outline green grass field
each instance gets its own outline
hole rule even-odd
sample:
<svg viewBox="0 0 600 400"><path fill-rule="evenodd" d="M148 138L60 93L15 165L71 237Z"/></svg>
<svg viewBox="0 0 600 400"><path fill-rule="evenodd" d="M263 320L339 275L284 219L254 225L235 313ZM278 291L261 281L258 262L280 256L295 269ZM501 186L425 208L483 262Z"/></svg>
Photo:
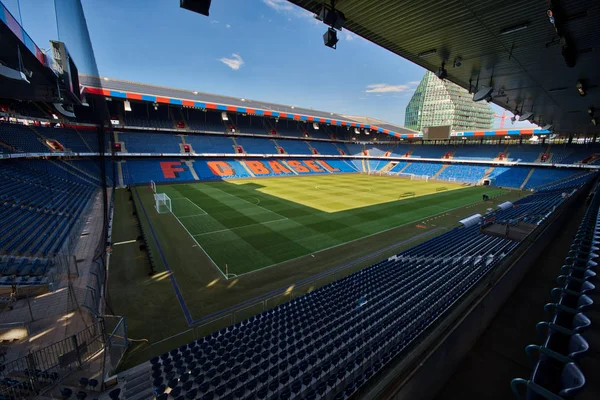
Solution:
<svg viewBox="0 0 600 400"><path fill-rule="evenodd" d="M173 214L155 212L153 193L145 186L116 190L113 233L113 248L109 273L108 293L110 312L127 317L128 337L136 339L121 367L125 369L229 324L301 295L434 237L457 225L458 220L474 213L484 213L486 209L505 201L513 201L523 196L525 192L433 182L412 181L399 178L352 174L195 183L158 186L158 191L166 193L173 199ZM207 317L210 322L191 325L186 321L172 281L176 280L181 295L194 321ZM150 261L147 252L136 239L141 233L134 211L138 214L142 229L147 233L148 249L154 260L156 271L150 275ZM240 275L226 280L222 271L226 262L230 273ZM483 192L494 196L489 202L481 202Z"/></svg>
<svg viewBox="0 0 600 400"><path fill-rule="evenodd" d="M290 178L279 178L170 185L158 185L158 193L166 193L172 200L172 212L222 272L238 275L274 265L371 235L479 200L482 192L490 192L490 188L472 188L444 182L429 182L381 176L357 175L330 175Z"/></svg>

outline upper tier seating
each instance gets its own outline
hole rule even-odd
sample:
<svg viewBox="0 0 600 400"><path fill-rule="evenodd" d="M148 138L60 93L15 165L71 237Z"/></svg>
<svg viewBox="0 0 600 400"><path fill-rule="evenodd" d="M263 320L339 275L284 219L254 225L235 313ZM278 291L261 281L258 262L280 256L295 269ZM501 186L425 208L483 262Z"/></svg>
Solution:
<svg viewBox="0 0 600 400"><path fill-rule="evenodd" d="M185 142L191 145L193 149L196 153L218 153L235 154L235 149L233 140L230 137L214 135L187 135L185 138Z"/></svg>
<svg viewBox="0 0 600 400"><path fill-rule="evenodd" d="M236 137L235 141L238 145L242 146L245 152L249 154L277 154L278 152L273 141L268 139L262 138Z"/></svg>
<svg viewBox="0 0 600 400"><path fill-rule="evenodd" d="M479 146L477 145L464 145L462 146L457 146L453 155L452 159L472 160L476 160L487 161L492 160L504 151L505 146L483 145Z"/></svg>
<svg viewBox="0 0 600 400"><path fill-rule="evenodd" d="M331 142L311 141L309 143L313 148L317 150L319 154L330 155L340 155L339 149L337 148L335 144Z"/></svg>
<svg viewBox="0 0 600 400"><path fill-rule="evenodd" d="M118 132L118 140L125 143L125 147L128 152L138 153L180 153L181 136L171 133L139 132Z"/></svg>
<svg viewBox="0 0 600 400"><path fill-rule="evenodd" d="M76 130L72 129L58 128L51 128L35 127L36 131L46 138L57 141L67 150L80 153L87 152L91 152L91 150L83 140Z"/></svg>
<svg viewBox="0 0 600 400"><path fill-rule="evenodd" d="M278 140L277 143L284 149L287 154L313 154L309 146L305 141L295 140Z"/></svg>
<svg viewBox="0 0 600 400"><path fill-rule="evenodd" d="M95 191L96 187L85 174L75 175L68 165L55 162L38 160L17 161L3 161L0 173L0 252L4 254L24 256L54 256L70 236Z"/></svg>
<svg viewBox="0 0 600 400"><path fill-rule="evenodd" d="M351 397L360 387L401 353L406 351L469 290L479 284L489 271L502 262L519 243L507 239L480 234L478 225L468 228L457 228L415 247L298 298L151 359L154 392L160 396L167 388L180 394L183 389L188 397L229 398L244 398L248 395L260 398L345 399ZM491 214L499 220L528 216L532 223L539 222L563 200L559 193L548 192L515 202L517 207Z"/></svg>
<svg viewBox="0 0 600 400"><path fill-rule="evenodd" d="M533 162L537 160L541 153L545 152L546 148L541 146L535 145L525 145L521 146L510 146L508 154L506 158L510 161Z"/></svg>
<svg viewBox="0 0 600 400"><path fill-rule="evenodd" d="M50 148L46 146L38 136L29 128L23 125L19 125L0 122L0 141L14 147L17 151L24 152L51 152Z"/></svg>
<svg viewBox="0 0 600 400"><path fill-rule="evenodd" d="M410 157L413 158L443 158L448 152L452 152L453 148L450 146L428 145L418 145L413 147L413 150Z"/></svg>

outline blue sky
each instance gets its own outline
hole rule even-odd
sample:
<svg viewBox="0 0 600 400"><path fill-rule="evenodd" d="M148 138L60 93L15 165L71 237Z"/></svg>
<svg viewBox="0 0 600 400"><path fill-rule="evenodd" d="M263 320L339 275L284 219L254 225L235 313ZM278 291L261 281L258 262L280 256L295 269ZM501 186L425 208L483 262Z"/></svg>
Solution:
<svg viewBox="0 0 600 400"><path fill-rule="evenodd" d="M283 0L213 0L209 18L181 9L177 0L82 0L99 72L103 76L173 87L268 101L354 115L364 115L403 125L405 108L416 86L424 74L424 69L345 30L338 34L340 41L336 50L325 47L321 39L326 27L307 12ZM54 0L20 0L23 26L40 48L48 48L48 40L57 38ZM18 20L18 0L1 0ZM60 36L68 39L71 28L60 24ZM66 41L72 53L78 52L77 46ZM67 4L74 0L55 0L60 4ZM495 107L496 113L501 114L501 108Z"/></svg>

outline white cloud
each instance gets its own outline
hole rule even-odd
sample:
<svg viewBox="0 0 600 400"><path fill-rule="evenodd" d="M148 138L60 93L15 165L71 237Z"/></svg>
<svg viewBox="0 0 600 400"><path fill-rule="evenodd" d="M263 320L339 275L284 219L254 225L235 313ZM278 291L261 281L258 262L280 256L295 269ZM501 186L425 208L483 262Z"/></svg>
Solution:
<svg viewBox="0 0 600 400"><path fill-rule="evenodd" d="M210 23L213 24L217 24L220 22L217 20L211 20Z"/></svg>
<svg viewBox="0 0 600 400"><path fill-rule="evenodd" d="M404 92L411 89L409 85L403 84L397 85L393 85L385 83L378 84L371 84L367 86L366 93L391 93Z"/></svg>
<svg viewBox="0 0 600 400"><path fill-rule="evenodd" d="M293 9L292 5L286 0L263 0L264 3L268 6L279 12L284 11L288 11Z"/></svg>
<svg viewBox="0 0 600 400"><path fill-rule="evenodd" d="M244 63L244 62L242 58L239 54L235 53L233 53L231 58L224 57L219 59L219 61L223 63L229 67L234 70L239 70L240 68Z"/></svg>
<svg viewBox="0 0 600 400"><path fill-rule="evenodd" d="M232 27L231 26L230 24L226 24L226 28L228 29Z"/></svg>
<svg viewBox="0 0 600 400"><path fill-rule="evenodd" d="M301 18L313 18L314 14L302 8L294 6L286 0L263 0L263 4L264 3L271 8L280 13L284 13L293 16Z"/></svg>
<svg viewBox="0 0 600 400"><path fill-rule="evenodd" d="M368 93L397 93L410 92L415 90L414 86L418 85L419 81L411 81L405 84L391 85L393 84L383 83L373 84L367 85L365 92Z"/></svg>
<svg viewBox="0 0 600 400"><path fill-rule="evenodd" d="M346 41L350 41L354 40L357 36L356 35L352 33L347 30L345 30L345 33L344 38Z"/></svg>

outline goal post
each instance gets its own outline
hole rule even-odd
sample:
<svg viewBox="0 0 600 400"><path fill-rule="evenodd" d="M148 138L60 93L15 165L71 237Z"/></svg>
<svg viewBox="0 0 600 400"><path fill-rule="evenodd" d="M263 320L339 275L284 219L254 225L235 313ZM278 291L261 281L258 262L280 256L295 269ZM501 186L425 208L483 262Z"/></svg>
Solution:
<svg viewBox="0 0 600 400"><path fill-rule="evenodd" d="M398 176L412 180L423 180L427 182L428 182L429 178L429 176L427 175L421 175L406 173L399 173Z"/></svg>
<svg viewBox="0 0 600 400"><path fill-rule="evenodd" d="M152 180L150 180L150 186L153 193L157 193L156 189L156 185L154 181Z"/></svg>
<svg viewBox="0 0 600 400"><path fill-rule="evenodd" d="M162 193L155 193L154 195L155 203L155 207L157 211L159 214L168 213L172 212L172 207L171 200L166 194Z"/></svg>

